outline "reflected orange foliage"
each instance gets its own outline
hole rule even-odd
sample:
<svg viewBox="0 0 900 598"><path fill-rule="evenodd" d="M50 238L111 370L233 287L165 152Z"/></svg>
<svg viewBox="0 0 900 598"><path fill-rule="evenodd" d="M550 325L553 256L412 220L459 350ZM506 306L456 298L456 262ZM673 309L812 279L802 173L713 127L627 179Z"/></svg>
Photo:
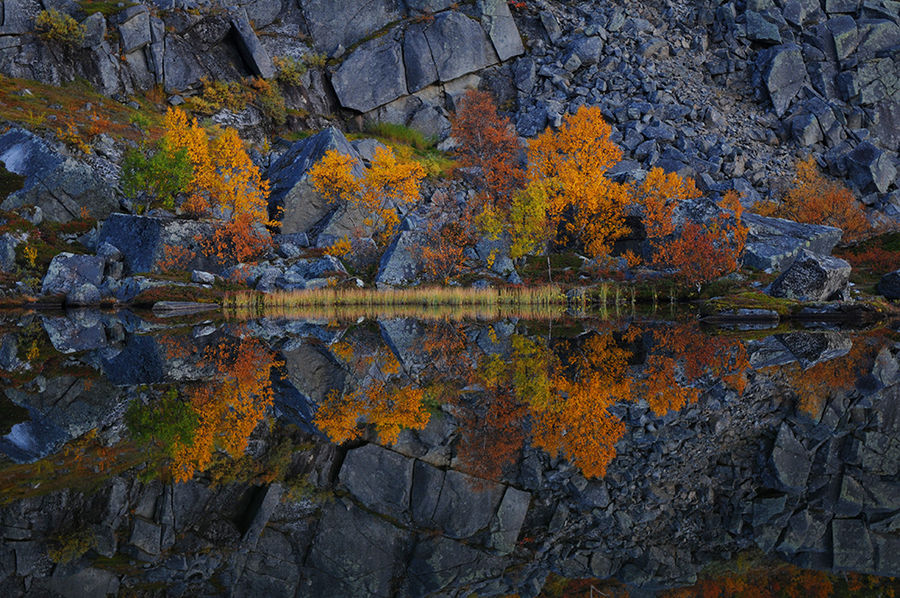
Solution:
<svg viewBox="0 0 900 598"><path fill-rule="evenodd" d="M387 445L397 442L401 430L405 428L423 430L431 417L424 405L424 390L412 383L401 381L402 367L395 355L385 346L372 353L364 353L348 341L341 341L332 345L332 352L357 379L357 388L343 392L333 389L318 407L313 423L334 442L339 444L361 436L360 422L373 425L379 440Z"/></svg>
<svg viewBox="0 0 900 598"><path fill-rule="evenodd" d="M271 368L278 365L274 353L257 339L228 337L205 348L197 366L204 367L211 366L218 373L215 380L188 389L187 396L192 408L196 411L199 423L190 444L177 443L173 448L173 478L179 482L190 480L195 471L204 470L211 462L214 452L219 448L235 459L245 450L250 435L262 419L274 399L270 376ZM185 354L179 343L171 343L172 350Z"/></svg>

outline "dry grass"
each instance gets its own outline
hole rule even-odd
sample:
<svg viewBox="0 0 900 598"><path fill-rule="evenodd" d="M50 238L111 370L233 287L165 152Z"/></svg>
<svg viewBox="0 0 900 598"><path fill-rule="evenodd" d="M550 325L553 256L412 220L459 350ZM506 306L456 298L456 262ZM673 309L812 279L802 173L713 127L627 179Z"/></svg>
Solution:
<svg viewBox="0 0 900 598"><path fill-rule="evenodd" d="M223 303L226 313L240 317L270 316L298 318L303 317L315 318L396 317L404 316L428 318L487 318L516 316L532 318L559 315L566 308L567 300L563 292L554 285L533 288L479 289L455 287L421 287L382 291L374 289L346 289L328 288L316 290L274 293L240 292L227 295Z"/></svg>

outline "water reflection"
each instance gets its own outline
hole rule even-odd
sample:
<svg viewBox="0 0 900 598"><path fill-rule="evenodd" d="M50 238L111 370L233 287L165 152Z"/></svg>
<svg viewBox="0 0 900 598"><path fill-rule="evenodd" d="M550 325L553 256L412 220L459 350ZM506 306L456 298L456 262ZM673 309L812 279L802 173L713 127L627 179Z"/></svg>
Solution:
<svg viewBox="0 0 900 598"><path fill-rule="evenodd" d="M399 596L457 593L536 595L550 573L573 579L611 578L637 586L711 592L750 581L696 578L706 566L752 548L807 568L885 575L900 575L900 344L894 331L789 330L737 332L702 328L694 322L555 318L536 321L392 318L348 321L259 319L237 323L208 320L176 323L126 314L74 313L12 317L2 324L0 367L3 405L0 474L0 581L21 594L26 587L64 594L67 587L102 587L95 594L150 584L172 595L216 594L224 584L236 595ZM834 578L798 573L791 588L818 591Z"/></svg>

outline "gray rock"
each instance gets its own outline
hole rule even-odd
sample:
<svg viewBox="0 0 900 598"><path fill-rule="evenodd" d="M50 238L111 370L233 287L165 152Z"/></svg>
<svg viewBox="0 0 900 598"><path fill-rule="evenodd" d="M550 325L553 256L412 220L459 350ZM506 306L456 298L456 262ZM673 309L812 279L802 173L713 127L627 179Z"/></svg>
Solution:
<svg viewBox="0 0 900 598"><path fill-rule="evenodd" d="M833 564L835 569L867 572L874 570L874 548L864 521L853 519L836 519L832 522Z"/></svg>
<svg viewBox="0 0 900 598"><path fill-rule="evenodd" d="M77 286L66 293L65 301L65 305L78 307L85 306L95 306L100 304L101 300L101 294L96 285L86 283Z"/></svg>
<svg viewBox="0 0 900 598"><path fill-rule="evenodd" d="M105 262L103 258L87 255L79 255L63 252L54 257L43 280L41 292L45 295L51 295L66 294L85 284L99 286L103 277Z"/></svg>
<svg viewBox="0 0 900 598"><path fill-rule="evenodd" d="M807 79L807 73L801 50L796 44L786 44L774 47L767 55L765 66L763 70L763 80L777 116L783 116Z"/></svg>
<svg viewBox="0 0 900 598"><path fill-rule="evenodd" d="M829 13L856 13L859 6L859 0L825 0L825 10Z"/></svg>
<svg viewBox="0 0 900 598"><path fill-rule="evenodd" d="M403 0L299 0L300 5L315 46L319 50L331 54L340 46L349 47L391 23L399 21L402 17Z"/></svg>
<svg viewBox="0 0 900 598"><path fill-rule="evenodd" d="M342 106L362 112L368 112L408 93L402 51L397 30L363 43L344 61L332 75L332 85Z"/></svg>
<svg viewBox="0 0 900 598"><path fill-rule="evenodd" d="M851 265L838 257L824 256L803 250L789 267L771 284L770 295L777 297L784 297L807 301L825 301L840 297L846 288L851 271Z"/></svg>
<svg viewBox="0 0 900 598"><path fill-rule="evenodd" d="M506 490L502 499L492 526L491 541L491 546L503 554L507 554L513 551L530 504L532 494L509 486Z"/></svg>
<svg viewBox="0 0 900 598"><path fill-rule="evenodd" d="M191 273L191 281L195 283L206 284L214 284L216 278L214 274L207 272L199 270L193 270Z"/></svg>
<svg viewBox="0 0 900 598"><path fill-rule="evenodd" d="M780 44L782 39L777 25L768 21L759 12L748 10L746 13L746 21L747 37L752 40L764 43L775 44Z"/></svg>
<svg viewBox="0 0 900 598"><path fill-rule="evenodd" d="M449 132L451 125L450 121L440 109L431 105L426 105L412 116L408 123L409 127L422 133L429 138L439 138L443 137Z"/></svg>
<svg viewBox="0 0 900 598"><path fill-rule="evenodd" d="M405 66L406 82L409 93L413 93L437 81L438 75L425 34L425 24L413 24L406 31L403 42L403 61Z"/></svg>
<svg viewBox="0 0 900 598"><path fill-rule="evenodd" d="M818 0L788 0L784 5L782 14L785 20L796 27L802 27L809 24L814 24L819 22L824 19L824 14Z"/></svg>
<svg viewBox="0 0 900 598"><path fill-rule="evenodd" d="M161 529L159 525L139 517L135 517L130 543L148 555L153 556L159 554L161 547Z"/></svg>
<svg viewBox="0 0 900 598"><path fill-rule="evenodd" d="M833 227L797 223L789 220L764 217L750 213L744 213L743 222L749 228L743 258L744 265L758 269L782 271L790 265L804 248L818 254L829 254L840 239L842 234L841 230Z"/></svg>
<svg viewBox="0 0 900 598"><path fill-rule="evenodd" d="M505 0L479 0L479 5L481 12L481 21L486 31L500 60L504 61L524 53L524 47L513 17Z"/></svg>
<svg viewBox="0 0 900 598"><path fill-rule="evenodd" d="M551 41L552 42L556 42L562 34L562 31L558 20L549 10L542 10L539 15L540 20L543 27ZM612 28L610 31L614 31Z"/></svg>
<svg viewBox="0 0 900 598"><path fill-rule="evenodd" d="M487 36L478 23L458 12L445 12L435 18L434 22L424 31L431 51L440 80L446 82L479 70L498 62L498 57Z"/></svg>
<svg viewBox="0 0 900 598"><path fill-rule="evenodd" d="M598 36L586 36L579 39L572 43L569 47L570 51L575 52L583 65L590 65L598 63L603 49L603 40Z"/></svg>
<svg viewBox="0 0 900 598"><path fill-rule="evenodd" d="M823 140L823 133L816 116L808 112L802 112L791 119L791 130L794 137L801 145L809 147Z"/></svg>
<svg viewBox="0 0 900 598"><path fill-rule="evenodd" d="M849 56L856 50L859 39L857 26L855 20L851 17L847 15L840 15L829 20L826 25L832 36L837 58L840 61L845 59Z"/></svg>
<svg viewBox="0 0 900 598"><path fill-rule="evenodd" d="M515 267L513 262L509 255L510 245L509 241L505 236L494 239L485 236L480 239L475 246L475 250L481 260L494 272L502 276L505 276L513 272Z"/></svg>
<svg viewBox="0 0 900 598"><path fill-rule="evenodd" d="M900 44L900 25L894 21L882 19L874 20L859 20L857 24L859 28L859 44L857 52L857 57L860 62L866 61L882 55L889 57L892 51L896 57L896 49Z"/></svg>
<svg viewBox="0 0 900 598"><path fill-rule="evenodd" d="M316 404L321 404L332 390L342 391L345 386L346 374L332 355L324 348L315 346L305 343L291 343L282 348L287 379L297 390Z"/></svg>
<svg viewBox="0 0 900 598"><path fill-rule="evenodd" d="M175 35L165 35L164 65L164 88L167 93L171 94L185 91L197 83L207 74L197 58L194 48L186 41Z"/></svg>
<svg viewBox="0 0 900 598"><path fill-rule="evenodd" d="M66 222L80 217L82 208L86 209L90 215L99 219L105 217L118 207L112 187L88 165L57 153L44 141L26 130L13 128L0 137L0 158L9 172L25 177L23 188L10 194L0 205L0 209L11 210L16 208L36 206L40 208L44 217L50 221Z"/></svg>
<svg viewBox="0 0 900 598"><path fill-rule="evenodd" d="M16 254L15 249L21 242L19 238L9 233L3 233L0 237L0 271L5 272L12 272L15 267Z"/></svg>
<svg viewBox="0 0 900 598"><path fill-rule="evenodd" d="M84 34L82 44L82 48L91 48L99 45L104 39L107 32L106 21L102 13L96 12L84 19L81 24L84 29Z"/></svg>
<svg viewBox="0 0 900 598"><path fill-rule="evenodd" d="M877 191L884 194L891 185L895 183L896 170L888 154L868 141L864 141L848 154L847 159L848 169L854 183L862 192Z"/></svg>
<svg viewBox="0 0 900 598"><path fill-rule="evenodd" d="M777 478L788 491L798 493L803 492L806 488L811 466L811 458L807 451L794 435L786 424L782 423L776 439L772 454L772 460Z"/></svg>
<svg viewBox="0 0 900 598"><path fill-rule="evenodd" d="M211 237L215 230L216 224L208 222L146 216L138 216L122 214L112 214L104 223L100 231L99 244L107 243L121 252L126 274L153 272L161 272L167 265L186 270L195 269L216 272L222 268L215 259L206 256L200 244L200 240Z"/></svg>
<svg viewBox="0 0 900 598"><path fill-rule="evenodd" d="M817 364L836 359L847 355L852 347L852 340L846 335L832 331L824 331L822 332L797 332L785 334L780 334L775 337L780 344L787 348L794 360L798 362L804 370Z"/></svg>
<svg viewBox="0 0 900 598"><path fill-rule="evenodd" d="M406 518L409 505L413 471L413 460L392 451L373 444L368 444L360 448L349 451L343 463L339 476L340 483L358 500L368 508L389 516L400 519Z"/></svg>
<svg viewBox="0 0 900 598"><path fill-rule="evenodd" d="M350 157L356 161L351 171L357 177L363 176L362 164L356 151L339 130L332 126L313 136L294 143L269 169L267 174L270 181L269 212L271 218L280 221L281 234L306 233L314 231L314 237L335 212L338 206L332 205L316 192L308 178L308 172L330 149Z"/></svg>
<svg viewBox="0 0 900 598"><path fill-rule="evenodd" d="M421 232L413 231L401 231L387 249L381 259L375 281L379 287L390 286L403 286L412 284L416 282L423 269L420 253L424 237Z"/></svg>
<svg viewBox="0 0 900 598"><path fill-rule="evenodd" d="M900 299L900 269L883 275L877 286L877 292L889 299Z"/></svg>
<svg viewBox="0 0 900 598"><path fill-rule="evenodd" d="M276 73L274 65L266 49L261 43L254 30L245 10L239 10L232 16L231 23L234 30L238 48L242 57L253 75L266 79L272 79Z"/></svg>
<svg viewBox="0 0 900 598"><path fill-rule="evenodd" d="M128 17L123 19L118 26L119 33L123 51L127 54L143 48L151 42L150 19L150 15L146 7L142 6L137 6L123 14Z"/></svg>

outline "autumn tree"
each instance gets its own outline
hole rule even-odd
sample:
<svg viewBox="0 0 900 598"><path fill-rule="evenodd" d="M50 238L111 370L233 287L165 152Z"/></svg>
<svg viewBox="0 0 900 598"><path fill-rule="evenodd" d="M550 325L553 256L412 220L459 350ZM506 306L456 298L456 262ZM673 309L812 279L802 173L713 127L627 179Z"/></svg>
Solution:
<svg viewBox="0 0 900 598"><path fill-rule="evenodd" d="M187 195L180 208L193 216L222 218L226 224L216 230L212 238L202 240L204 251L224 261L242 261L263 249L270 240L265 228L268 223L268 185L245 151L243 143L234 129L213 129L211 138L208 132L182 110L170 108L165 117L165 133L156 154L149 158L133 154L125 165L125 191L142 187L170 207L174 195L182 193Z"/></svg>
<svg viewBox="0 0 900 598"><path fill-rule="evenodd" d="M525 172L521 163L520 154L521 147L513 125L507 117L500 116L493 98L489 93L476 90L468 90L460 100L457 110L451 121L451 135L458 143L457 154L460 168L470 169L476 173L472 178L481 195L480 207L498 213L506 211L514 195L525 184Z"/></svg>
<svg viewBox="0 0 900 598"><path fill-rule="evenodd" d="M659 167L651 169L642 183L629 185L630 201L642 210L644 226L653 251L655 265L674 267L681 279L700 288L703 284L737 269L748 231L742 220L743 209L737 192L728 191L719 203L720 213L703 223L687 219L681 224L680 229L676 226L676 210L681 202L702 197L693 180L674 173L666 173Z"/></svg>
<svg viewBox="0 0 900 598"><path fill-rule="evenodd" d="M565 220L568 232L580 240L588 253L594 256L608 255L613 242L626 232L625 211L628 201L627 188L608 179L604 174L621 159L621 150L610 140L611 128L604 120L599 108L582 106L576 113L565 117L558 131L547 130L529 143L528 152L529 169L528 176L529 182L541 181L547 194L547 217L550 224Z"/></svg>
<svg viewBox="0 0 900 598"><path fill-rule="evenodd" d="M811 156L797 164L797 171L791 188L784 196L780 204L770 203L757 204L755 208L761 214L785 218L799 222L832 226L842 229L844 233L843 241L855 241L864 236L870 228L864 211L849 189L840 183L824 176L820 171L813 157Z"/></svg>
<svg viewBox="0 0 900 598"><path fill-rule="evenodd" d="M399 221L397 207L412 204L419 200L419 187L426 174L422 166L416 162L398 159L391 149L379 147L363 177L353 175L354 159L331 149L310 171L309 176L316 190L330 202L346 204L348 213L359 235L365 229L373 231L376 239L382 243L389 241L393 236Z"/></svg>

